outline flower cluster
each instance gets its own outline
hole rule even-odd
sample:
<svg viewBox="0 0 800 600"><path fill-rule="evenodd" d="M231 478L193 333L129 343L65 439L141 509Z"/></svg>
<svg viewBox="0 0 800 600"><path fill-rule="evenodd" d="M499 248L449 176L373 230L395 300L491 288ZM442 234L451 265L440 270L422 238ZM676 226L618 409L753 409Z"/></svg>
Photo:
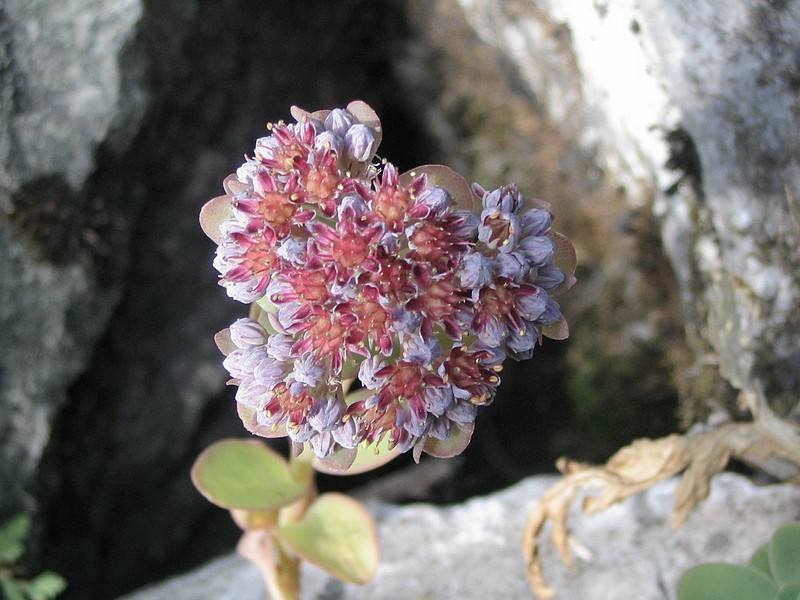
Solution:
<svg viewBox="0 0 800 600"><path fill-rule="evenodd" d="M401 176L393 164L374 158L382 133L379 119L365 103L353 102L347 108L310 113L294 108L295 123L269 125L270 135L257 140L254 155L223 183L227 194L208 202L201 217L205 231L219 243L214 264L230 297L257 307L250 317L236 321L225 334L228 354L223 364L238 387L236 397L247 428L264 436L287 436L297 443L307 442L319 458L383 440L392 448L443 455L458 454L469 441L477 408L493 400L504 358L527 359L543 335L566 337L566 325L553 295L573 284L574 251L568 241L551 230L553 215L545 205L529 206L514 184L491 191L469 184L445 166L426 166ZM363 388L346 397L343 388L356 374Z"/></svg>

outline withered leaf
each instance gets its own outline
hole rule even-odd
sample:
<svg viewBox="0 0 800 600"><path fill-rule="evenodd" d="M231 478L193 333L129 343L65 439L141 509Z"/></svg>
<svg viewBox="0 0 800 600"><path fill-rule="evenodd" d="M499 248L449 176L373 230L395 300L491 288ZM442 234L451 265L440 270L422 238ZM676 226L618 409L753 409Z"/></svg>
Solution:
<svg viewBox="0 0 800 600"><path fill-rule="evenodd" d="M601 467L560 459L556 465L565 476L550 488L530 514L523 536L522 544L529 584L537 597L546 600L555 596L555 590L545 582L538 539L547 521L552 523L551 540L567 566L571 564L569 549L570 538L567 523L570 507L580 492L587 490L598 490L597 494L585 497L582 508L585 513L597 513L677 473L684 472L676 490L671 525L676 529L683 525L691 512L709 494L711 478L725 468L731 457L761 459L780 458L797 462L797 449L794 444L796 429L784 422L792 431L787 432L786 427L766 427L758 420L748 423L726 423L716 428L683 435L671 435L657 440L641 439L618 451ZM762 405L756 415L773 420L778 418Z"/></svg>

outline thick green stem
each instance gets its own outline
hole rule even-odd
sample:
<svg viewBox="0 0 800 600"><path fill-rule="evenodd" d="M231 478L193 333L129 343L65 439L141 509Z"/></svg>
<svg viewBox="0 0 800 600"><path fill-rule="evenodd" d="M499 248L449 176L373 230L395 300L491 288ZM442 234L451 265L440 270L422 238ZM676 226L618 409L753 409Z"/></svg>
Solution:
<svg viewBox="0 0 800 600"><path fill-rule="evenodd" d="M281 542L273 537L275 548L276 557L275 572L275 577L272 583L269 587L270 600L299 600L300 596L300 560L292 553L286 550Z"/></svg>

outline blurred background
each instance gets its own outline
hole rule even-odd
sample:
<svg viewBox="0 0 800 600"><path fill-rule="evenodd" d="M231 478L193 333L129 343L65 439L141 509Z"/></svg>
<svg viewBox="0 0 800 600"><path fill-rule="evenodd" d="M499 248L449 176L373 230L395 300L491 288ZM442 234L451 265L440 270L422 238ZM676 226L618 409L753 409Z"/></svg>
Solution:
<svg viewBox="0 0 800 600"><path fill-rule="evenodd" d="M553 471L557 456L600 462L634 437L666 435L704 416L703 399L731 402L733 389L720 377L698 330L690 295L692 281L677 282L664 252L655 202L702 202L702 172L692 137L673 123L653 123L660 150L652 178L633 188L617 177L579 126L580 81L569 29L545 14L546 2L482 3L538 24L542 65L550 65L549 99L529 86L524 65L476 29L473 3L448 0L327 0L252 2L245 0L7 0L0 4L0 465L0 522L23 510L33 514L36 526L26 562L32 573L44 567L63 574L70 584L63 599L110 598L232 550L239 533L226 512L209 505L192 487L187 473L202 448L226 436L245 436L212 336L248 310L227 298L211 265L215 245L201 233L196 216L273 120L288 119L291 104L311 110L343 106L355 98L367 101L382 119L384 134L379 154L405 170L424 163L444 163L488 188L515 181L526 195L550 201L557 212L556 227L573 241L579 256L578 283L561 301L573 334L566 342L545 341L531 361L506 365L496 403L480 411L474 440L463 455L431 470L425 485L380 487L385 500L450 503L507 486L531 474ZM378 472L354 478L322 477L322 489L354 489L410 468L406 456Z"/></svg>

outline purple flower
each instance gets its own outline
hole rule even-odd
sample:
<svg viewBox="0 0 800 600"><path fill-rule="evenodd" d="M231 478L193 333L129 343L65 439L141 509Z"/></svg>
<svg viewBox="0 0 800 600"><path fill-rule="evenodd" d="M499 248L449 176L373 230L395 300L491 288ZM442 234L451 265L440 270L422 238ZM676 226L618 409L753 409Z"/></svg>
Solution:
<svg viewBox="0 0 800 600"><path fill-rule="evenodd" d="M557 267L551 264L547 264L532 271L532 279L536 284L538 286L545 290L551 290L562 284L565 280L565 274Z"/></svg>
<svg viewBox="0 0 800 600"><path fill-rule="evenodd" d="M268 355L277 360L285 362L291 360L291 348L294 343L294 337L287 334L274 334L269 337L266 344L266 351Z"/></svg>
<svg viewBox="0 0 800 600"><path fill-rule="evenodd" d="M341 156L345 147L345 141L343 135L338 134L331 131L324 131L316 137L314 144L314 149L317 151L329 150L335 153L336 155Z"/></svg>
<svg viewBox="0 0 800 600"><path fill-rule="evenodd" d="M239 381L238 387L235 395L236 401L251 408L262 409L264 405L264 399L268 391L268 387L260 382L254 376L247 376Z"/></svg>
<svg viewBox="0 0 800 600"><path fill-rule="evenodd" d="M554 248L552 243L548 238L541 236L528 236L521 241L519 245L519 250L525 257L531 267L540 267L549 264L553 260Z"/></svg>
<svg viewBox="0 0 800 600"><path fill-rule="evenodd" d="M383 382L383 378L377 375L382 369L386 367L386 363L381 355L375 355L365 359L360 366L358 376L363 385L368 389L374 390L379 388Z"/></svg>
<svg viewBox="0 0 800 600"><path fill-rule="evenodd" d="M311 355L304 355L295 361L294 366L294 380L311 388L316 387L328 379L328 370L325 364Z"/></svg>
<svg viewBox="0 0 800 600"><path fill-rule="evenodd" d="M327 432L319 432L309 439L309 444L315 455L321 458L329 456L336 448L337 441L334 435L330 432L326 431Z"/></svg>
<svg viewBox="0 0 800 600"><path fill-rule="evenodd" d="M234 322L229 329L232 340L237 347L241 348L245 348L253 346L263 346L267 341L268 335L265 329L255 320L248 318L241 318Z"/></svg>
<svg viewBox="0 0 800 600"><path fill-rule="evenodd" d="M441 166L422 167L402 177L393 163L374 161L381 134L380 122L368 106L357 101L347 107L312 113L293 108L297 123L271 123L268 135L257 140L253 155L223 182L226 195L212 201L214 216L229 207L228 215L214 222L219 231L214 265L229 296L244 303L258 303L256 319L239 319L230 326L230 338L236 348L222 361L238 388L236 401L255 411L256 423L300 443L308 443L315 455L325 458L340 449L382 441L417 458L429 439L443 440L474 422L478 406L493 402L504 358L529 357L550 325L562 318L559 305L550 297L567 289L575 278L554 264L570 264L569 244L552 232L553 214L546 209L529 207L515 184L488 191L476 183L471 188L456 174ZM342 385L356 369L367 398L345 400ZM477 213L469 209L477 197L482 204Z"/></svg>
<svg viewBox="0 0 800 600"><path fill-rule="evenodd" d="M521 281L530 271L530 265L525 255L520 251L498 254L495 260L497 271L497 277L517 282Z"/></svg>
<svg viewBox="0 0 800 600"><path fill-rule="evenodd" d="M531 322L526 322L524 330L512 332L506 339L504 347L509 356L517 360L524 360L531 357L537 341L537 332L535 327Z"/></svg>
<svg viewBox="0 0 800 600"><path fill-rule="evenodd" d="M344 136L355 122L355 118L351 113L344 109L337 108L330 111L324 121L324 125L325 129L338 135Z"/></svg>
<svg viewBox="0 0 800 600"><path fill-rule="evenodd" d="M346 409L344 402L337 399L335 395L326 395L314 401L311 406L308 416L308 421L313 428L319 432L331 432L339 426Z"/></svg>
<svg viewBox="0 0 800 600"><path fill-rule="evenodd" d="M345 136L345 145L347 149L347 153L350 157L359 162L366 162L371 159L374 154L376 146L376 139L373 130L368 126L361 124L356 124L349 128Z"/></svg>
<svg viewBox="0 0 800 600"><path fill-rule="evenodd" d="M549 232L552 224L552 215L547 211L540 209L530 209L522 214L520 219L523 236L542 236Z"/></svg>
<svg viewBox="0 0 800 600"><path fill-rule="evenodd" d="M241 379L253 375L258 364L264 359L268 357L265 347L248 347L246 348L239 348L230 353L223 361L223 365L233 378Z"/></svg>
<svg viewBox="0 0 800 600"><path fill-rule="evenodd" d="M491 258L476 252L468 255L464 257L459 274L460 281L463 286L470 289L479 289L491 283L494 278L494 263Z"/></svg>
<svg viewBox="0 0 800 600"><path fill-rule="evenodd" d="M510 252L514 250L519 236L521 227L518 219L515 214L508 212L504 212L497 208L487 208L481 213L480 224L478 227L478 239L486 244L489 248L498 250L501 252Z"/></svg>

